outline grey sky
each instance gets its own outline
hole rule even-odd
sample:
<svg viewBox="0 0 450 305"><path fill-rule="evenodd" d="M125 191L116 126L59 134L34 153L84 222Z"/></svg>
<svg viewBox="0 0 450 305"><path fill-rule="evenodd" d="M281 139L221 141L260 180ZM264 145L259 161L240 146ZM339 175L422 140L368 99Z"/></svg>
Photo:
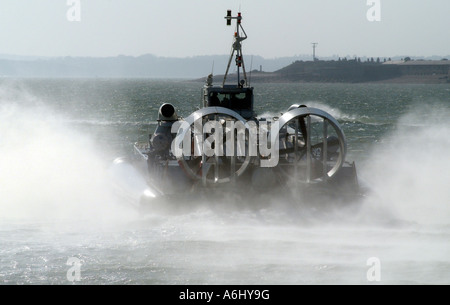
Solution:
<svg viewBox="0 0 450 305"><path fill-rule="evenodd" d="M318 42L317 56L379 56L384 57L401 55L418 56L445 55L450 54L450 0L381 0L381 21L369 22L366 16L368 9L367 0L151 0L80 0L81 9L80 22L69 22L66 15L70 7L65 0L0 0L0 54L44 56L104 56L153 54L158 56L177 57L228 54L234 29L225 25L224 17L227 9L232 9L234 14L241 8L244 20L243 25L249 37L244 43L244 53L258 55L269 58L312 53L311 42Z"/></svg>

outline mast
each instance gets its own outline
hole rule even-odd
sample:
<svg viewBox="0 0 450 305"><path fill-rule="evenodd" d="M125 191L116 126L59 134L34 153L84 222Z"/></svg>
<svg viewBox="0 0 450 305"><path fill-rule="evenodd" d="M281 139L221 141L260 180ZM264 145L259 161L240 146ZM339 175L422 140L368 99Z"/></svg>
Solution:
<svg viewBox="0 0 450 305"><path fill-rule="evenodd" d="M232 50L224 77L223 86L225 85L226 80L233 57L236 52L235 60L237 68L237 74L238 86L242 87L243 85L247 85L247 77L244 62L242 51L242 41L247 39L247 35L241 24L242 16L239 11L237 17L232 17L231 10L228 10L225 18L229 27L233 18L237 20L236 30L234 36L234 42L232 46ZM240 75L240 67L243 71L243 79L241 84ZM244 36L241 36L241 30L242 32Z"/></svg>
<svg viewBox="0 0 450 305"><path fill-rule="evenodd" d="M316 41L315 43L311 43L313 47L313 61L317 61L315 50L318 44Z"/></svg>

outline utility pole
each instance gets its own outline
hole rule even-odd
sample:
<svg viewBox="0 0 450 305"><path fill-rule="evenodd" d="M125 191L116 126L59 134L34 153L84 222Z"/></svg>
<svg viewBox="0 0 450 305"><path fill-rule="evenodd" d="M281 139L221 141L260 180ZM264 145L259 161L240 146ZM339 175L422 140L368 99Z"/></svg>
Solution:
<svg viewBox="0 0 450 305"><path fill-rule="evenodd" d="M317 59L315 55L315 52L316 46L319 44L315 42L316 43L312 43L313 47L313 61L317 61Z"/></svg>

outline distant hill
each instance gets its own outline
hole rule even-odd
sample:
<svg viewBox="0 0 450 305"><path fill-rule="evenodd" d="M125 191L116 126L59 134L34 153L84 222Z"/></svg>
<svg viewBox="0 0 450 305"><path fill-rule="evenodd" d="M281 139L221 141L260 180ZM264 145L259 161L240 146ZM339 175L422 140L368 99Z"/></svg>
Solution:
<svg viewBox="0 0 450 305"><path fill-rule="evenodd" d="M191 79L205 76L213 72L224 72L230 55L201 56L182 58L159 57L148 54L136 57L129 56L105 57L60 57L56 58L50 57L25 57L9 55L0 55L0 76L21 77L128 77L157 78L186 78ZM259 56L246 56L245 61L247 69L253 68L262 69L265 71L275 71L297 60L305 59L306 56L287 57L272 59L265 59Z"/></svg>
<svg viewBox="0 0 450 305"><path fill-rule="evenodd" d="M375 60L363 61L359 59L345 60L311 61L297 61L287 66L273 72L250 71L252 72L247 74L247 79L253 83L258 82L304 82L347 83L383 82L398 83L450 83L450 60L405 60L387 61ZM237 81L236 75L232 74L227 77L227 83L232 83ZM216 83L223 80L223 75L216 75L214 78ZM204 81L204 79L198 79L198 81Z"/></svg>
<svg viewBox="0 0 450 305"><path fill-rule="evenodd" d="M107 78L172 78L205 80L206 76L213 72L216 82L222 78L219 74L224 73L229 59L229 55L201 56L182 58L159 57L149 54L136 57L120 55L115 57L32 57L9 55L0 55L0 77L37 77L50 78L67 77L88 78L92 77ZM249 78L253 82L284 82L288 81L297 82L301 81L310 82L359 82L391 80L413 75L420 83L421 75L435 75L438 80L448 79L446 72L446 62L437 60L443 57L433 57L434 61L405 57L395 57L385 63L385 59L360 58L349 60L335 56L317 61L311 61L309 55L266 59L260 56L245 56L245 63ZM235 66L233 61L228 80L232 81ZM427 66L428 61L434 63L431 68ZM438 65L443 66L440 71Z"/></svg>

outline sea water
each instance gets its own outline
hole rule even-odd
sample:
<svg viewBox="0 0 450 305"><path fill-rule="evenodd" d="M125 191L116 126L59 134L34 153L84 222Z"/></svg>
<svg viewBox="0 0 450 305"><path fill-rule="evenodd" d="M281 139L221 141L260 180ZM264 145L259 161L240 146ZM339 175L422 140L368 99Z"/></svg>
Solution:
<svg viewBox="0 0 450 305"><path fill-rule="evenodd" d="M348 160L356 162L359 180L370 190L356 205L333 208L311 213L311 209L298 208L286 198L275 198L270 205L259 208L256 201L251 209L237 208L235 204L219 209L212 208L206 203L179 213L139 213L114 194L109 183L108 168L115 157L131 153L133 142L146 139L155 126L159 106L166 102L174 104L179 115L186 117L200 106L202 83L179 80L109 79L0 79L0 284L450 284L450 87L446 85L353 84L255 84L255 109L260 116L277 116L295 102L323 109L338 119L348 139Z"/></svg>

